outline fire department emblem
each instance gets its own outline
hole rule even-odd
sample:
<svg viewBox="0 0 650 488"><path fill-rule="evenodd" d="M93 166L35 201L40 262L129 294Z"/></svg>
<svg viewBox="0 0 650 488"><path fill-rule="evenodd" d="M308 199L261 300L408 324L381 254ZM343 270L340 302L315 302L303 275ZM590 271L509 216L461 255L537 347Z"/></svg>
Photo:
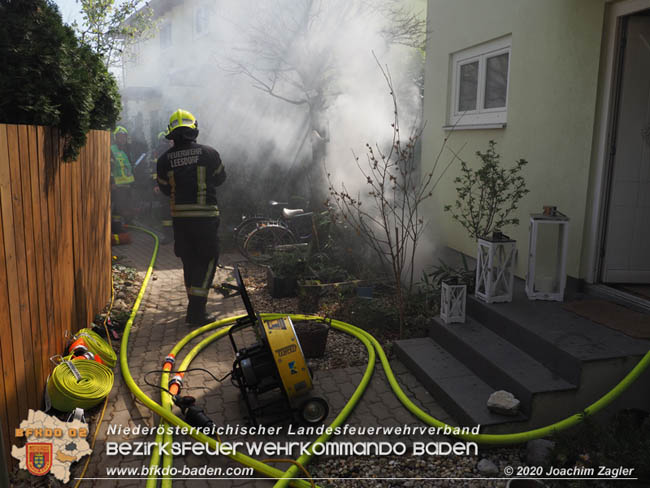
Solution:
<svg viewBox="0 0 650 488"><path fill-rule="evenodd" d="M26 451L26 465L27 469L32 475L39 476L45 475L51 470L53 458L52 451L52 443L25 443Z"/></svg>

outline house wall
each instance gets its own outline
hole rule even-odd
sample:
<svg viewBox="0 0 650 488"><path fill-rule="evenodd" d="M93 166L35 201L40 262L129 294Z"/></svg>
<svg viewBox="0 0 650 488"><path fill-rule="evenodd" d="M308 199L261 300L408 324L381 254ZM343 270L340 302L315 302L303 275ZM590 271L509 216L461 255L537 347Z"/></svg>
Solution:
<svg viewBox="0 0 650 488"><path fill-rule="evenodd" d="M554 205L571 219L567 273L580 278L581 245L585 218L605 0L492 0L483 3L472 0L428 0L428 35L425 92L425 119L427 123L423 138L423 156L425 168L432 166L445 137L450 135L447 144L475 169L479 165L474 151L486 149L489 140L495 140L504 165L510 168L519 157L529 161L523 172L530 192L519 205L520 226L503 229L505 233L517 240L519 252L517 275L524 278L527 264L529 213L540 213L543 205ZM450 54L509 34L512 34L508 103L507 127L499 129L446 131L450 88ZM476 255L476 244L443 207L456 201L454 178L459 172L460 165L455 161L442 179L429 205L432 237L445 245L470 255ZM438 172L451 160L451 151L444 150Z"/></svg>

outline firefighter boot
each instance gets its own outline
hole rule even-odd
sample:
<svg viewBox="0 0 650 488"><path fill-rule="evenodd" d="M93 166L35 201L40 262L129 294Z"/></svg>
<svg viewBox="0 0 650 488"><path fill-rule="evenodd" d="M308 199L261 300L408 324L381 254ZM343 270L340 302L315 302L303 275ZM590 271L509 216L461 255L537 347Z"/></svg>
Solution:
<svg viewBox="0 0 650 488"><path fill-rule="evenodd" d="M206 312L207 297L205 297L190 295L187 310L186 319L186 323L191 326L202 326L212 322L215 320L213 316L208 316Z"/></svg>

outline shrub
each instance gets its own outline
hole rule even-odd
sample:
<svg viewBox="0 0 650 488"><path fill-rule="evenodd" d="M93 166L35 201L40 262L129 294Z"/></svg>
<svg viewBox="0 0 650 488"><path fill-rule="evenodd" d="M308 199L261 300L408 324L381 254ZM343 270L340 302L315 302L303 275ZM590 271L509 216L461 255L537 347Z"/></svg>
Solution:
<svg viewBox="0 0 650 488"><path fill-rule="evenodd" d="M49 0L0 0L0 17L3 21L0 25L0 63L4 68L0 77L0 122L21 124L44 125L57 127L63 140L63 157L65 161L74 160L85 143L88 129L107 129L113 126L118 118L121 106L116 80L105 68L100 56L94 53L89 46L80 43L71 27L64 25L57 7Z"/></svg>
<svg viewBox="0 0 650 488"><path fill-rule="evenodd" d="M500 166L500 155L495 151L496 142L490 141L485 154L477 150L476 154L481 161L481 166L477 171L470 168L465 161L461 161L461 176L454 178L458 197L454 206L448 205L443 209L452 213L453 219L459 222L468 232L471 238L489 237L490 232L502 230L506 225L519 225L519 219L510 215L518 208L518 203L529 191L526 187L524 177L520 174L527 161L523 159L516 161L515 166L507 169Z"/></svg>

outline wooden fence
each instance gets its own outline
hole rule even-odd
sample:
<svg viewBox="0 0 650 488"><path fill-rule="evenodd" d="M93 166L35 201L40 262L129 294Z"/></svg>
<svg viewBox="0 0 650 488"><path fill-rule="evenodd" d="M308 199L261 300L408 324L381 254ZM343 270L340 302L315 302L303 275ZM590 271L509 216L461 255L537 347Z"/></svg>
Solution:
<svg viewBox="0 0 650 488"><path fill-rule="evenodd" d="M55 129L33 126L0 124L0 432L4 437L8 455L14 442L14 430L27 416L28 409L42 409L45 381L52 368L50 357L64 352L65 335L88 325L110 298L111 278L109 166L109 132L90 131L87 143L76 162L62 163L59 135Z"/></svg>

